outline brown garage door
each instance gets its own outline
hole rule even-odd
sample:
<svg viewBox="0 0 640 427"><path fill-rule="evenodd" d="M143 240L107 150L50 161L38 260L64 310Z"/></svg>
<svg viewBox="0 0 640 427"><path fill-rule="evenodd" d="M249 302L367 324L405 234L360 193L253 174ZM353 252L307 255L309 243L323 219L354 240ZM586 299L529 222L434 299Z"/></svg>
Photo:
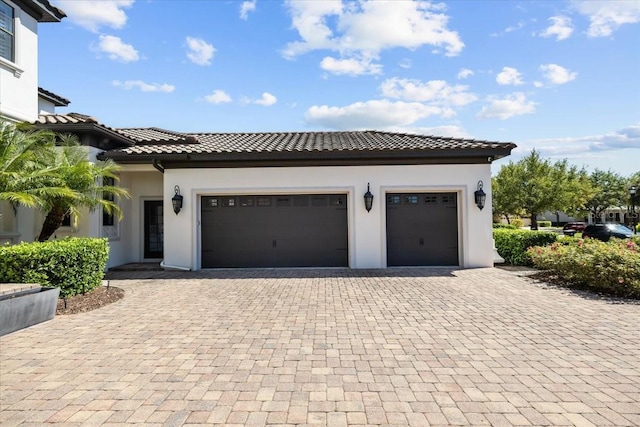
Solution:
<svg viewBox="0 0 640 427"><path fill-rule="evenodd" d="M346 195L276 195L270 196L210 196L202 197L201 233L202 239L202 268L251 267L327 267L348 266L348 244Z"/></svg>
<svg viewBox="0 0 640 427"><path fill-rule="evenodd" d="M387 266L459 266L458 255L458 236L457 197L456 193L386 194L387 234Z"/></svg>

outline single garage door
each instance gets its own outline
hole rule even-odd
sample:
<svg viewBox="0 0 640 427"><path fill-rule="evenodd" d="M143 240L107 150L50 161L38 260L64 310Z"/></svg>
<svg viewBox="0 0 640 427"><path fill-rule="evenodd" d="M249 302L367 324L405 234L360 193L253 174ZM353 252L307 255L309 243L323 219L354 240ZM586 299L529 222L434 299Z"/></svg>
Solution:
<svg viewBox="0 0 640 427"><path fill-rule="evenodd" d="M409 193L407 194L386 194L387 240L387 266L459 266L458 253L457 193Z"/></svg>
<svg viewBox="0 0 640 427"><path fill-rule="evenodd" d="M264 196L203 196L201 218L202 268L251 267L327 267L348 266L348 241L346 195L270 195Z"/></svg>

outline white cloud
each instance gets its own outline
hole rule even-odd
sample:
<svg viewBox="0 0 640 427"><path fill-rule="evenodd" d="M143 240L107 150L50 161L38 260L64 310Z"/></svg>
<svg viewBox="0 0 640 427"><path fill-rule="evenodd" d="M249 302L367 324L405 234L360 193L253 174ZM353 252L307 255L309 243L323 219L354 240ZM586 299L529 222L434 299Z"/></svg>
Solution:
<svg viewBox="0 0 640 427"><path fill-rule="evenodd" d="M408 58L403 58L398 64L399 67L406 69L408 69L412 67L412 60Z"/></svg>
<svg viewBox="0 0 640 427"><path fill-rule="evenodd" d="M556 37L556 40L560 41L569 38L573 31L572 22L570 18L563 16L555 16L548 19L553 23L542 32L539 34L543 37Z"/></svg>
<svg viewBox="0 0 640 427"><path fill-rule="evenodd" d="M202 39L198 38L187 37L186 40L188 49L187 56L194 64L205 66L210 64L216 50L213 46Z"/></svg>
<svg viewBox="0 0 640 427"><path fill-rule="evenodd" d="M516 92L502 99L494 98L489 98L489 104L484 106L481 111L477 114L477 117L482 118L497 118L504 120L514 116L529 114L535 112L536 103L527 100L525 94L520 92Z"/></svg>
<svg viewBox="0 0 640 427"><path fill-rule="evenodd" d="M110 27L116 29L122 28L126 23L127 17L123 9L131 7L135 0L114 0L110 1L94 0L56 0L55 5L65 11L70 21L92 32L97 32L103 26Z"/></svg>
<svg viewBox="0 0 640 427"><path fill-rule="evenodd" d="M123 62L134 62L139 60L139 56L137 51L132 45L123 43L119 37L107 35L101 35L99 38L98 50L107 53L110 59Z"/></svg>
<svg viewBox="0 0 640 427"><path fill-rule="evenodd" d="M416 102L409 103L400 101L394 102L386 100L373 100L365 102L359 102L343 107L331 107L326 105L310 107L304 116L307 123L335 129L379 129L394 126L405 126L427 117L435 115L447 115L450 111L434 106L429 106Z"/></svg>
<svg viewBox="0 0 640 427"><path fill-rule="evenodd" d="M257 100L253 101L253 103L264 106L269 106L273 105L277 102L277 98L273 95L267 92L262 93L262 98Z"/></svg>
<svg viewBox="0 0 640 427"><path fill-rule="evenodd" d="M521 74L515 68L507 67L503 67L503 69L496 77L496 82L501 85L520 85L524 83L521 78Z"/></svg>
<svg viewBox="0 0 640 427"><path fill-rule="evenodd" d="M371 63L371 59L358 59L354 58L344 59L338 59L331 57L326 57L321 61L320 66L323 70L339 75L344 74L353 76L358 75L370 74L373 75L381 73L382 66L379 64Z"/></svg>
<svg viewBox="0 0 640 427"><path fill-rule="evenodd" d="M640 22L640 2L634 0L626 1L594 0L575 0L572 2L578 12L588 17L590 21L590 25L587 34L590 37L605 37L609 36L622 25L627 24L632 24Z"/></svg>
<svg viewBox="0 0 640 427"><path fill-rule="evenodd" d="M459 79L465 79L475 74L474 73L472 70L463 68L458 72L457 77Z"/></svg>
<svg viewBox="0 0 640 427"><path fill-rule="evenodd" d="M469 86L459 85L450 86L446 81L440 80L434 80L426 82L422 82L418 80L410 79L391 78L384 81L380 86L382 94L386 97L400 99L407 101L430 102L433 104L462 106L478 100L474 94L467 92Z"/></svg>
<svg viewBox="0 0 640 427"><path fill-rule="evenodd" d="M598 135L592 135L576 137L564 137L541 139L526 141L527 145L532 145L542 153L554 157L560 157L573 156L591 157L596 153L601 153L605 151L629 150L640 150L640 123L615 131Z"/></svg>
<svg viewBox="0 0 640 427"><path fill-rule="evenodd" d="M112 84L117 87L121 87L125 89L130 90L134 88L137 88L143 92L157 92L170 93L175 90L175 86L167 84L149 83L139 80L127 80L123 82L117 80L113 80Z"/></svg>
<svg viewBox="0 0 640 427"><path fill-rule="evenodd" d="M544 75L547 80L554 84L564 84L575 79L578 73L574 72L571 72L563 67L556 64L545 64L540 66L540 69Z"/></svg>
<svg viewBox="0 0 640 427"><path fill-rule="evenodd" d="M328 50L340 53L340 60L348 60L354 58L378 59L380 51L396 48L416 49L425 45L433 46L448 56L454 56L460 53L464 46L458 33L448 29L449 17L443 13L445 6L422 1L418 2L398 1L367 1L343 3L339 0L313 1L298 1L288 0L287 5L292 18L292 25L298 32L300 40L288 43L282 53L284 57L290 58L315 50ZM342 68L336 67L338 71Z"/></svg>
<svg viewBox="0 0 640 427"><path fill-rule="evenodd" d="M240 8L240 18L247 21L249 12L251 12L255 11L256 7L256 1L258 0L253 0L249 1L243 1Z"/></svg>
<svg viewBox="0 0 640 427"><path fill-rule="evenodd" d="M205 100L210 103L218 104L231 102L232 100L230 96L223 90L215 90L209 95L205 96Z"/></svg>

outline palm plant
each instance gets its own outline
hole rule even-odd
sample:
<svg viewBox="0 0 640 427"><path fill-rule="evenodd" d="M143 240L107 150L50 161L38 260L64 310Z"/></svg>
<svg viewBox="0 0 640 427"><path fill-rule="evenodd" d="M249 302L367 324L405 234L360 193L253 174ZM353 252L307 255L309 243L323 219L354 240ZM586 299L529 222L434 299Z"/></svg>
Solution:
<svg viewBox="0 0 640 427"><path fill-rule="evenodd" d="M55 134L49 131L29 129L21 129L12 123L0 121L0 200L7 200L15 207L19 205L37 208L43 207L47 198L72 195L72 190L56 182L54 169L51 160L55 152Z"/></svg>
<svg viewBox="0 0 640 427"><path fill-rule="evenodd" d="M105 178L112 178L117 181L118 166L110 160L98 163L89 162L86 148L79 145L75 136L59 136L58 147L55 151L54 160L56 181L73 192L69 194L59 194L44 198L42 209L46 214L41 232L38 237L38 241L46 241L61 226L66 215L78 216L80 208L88 208L92 209L101 208L109 214L122 218L122 213L116 201L116 197L130 197L125 189L112 185L105 185Z"/></svg>

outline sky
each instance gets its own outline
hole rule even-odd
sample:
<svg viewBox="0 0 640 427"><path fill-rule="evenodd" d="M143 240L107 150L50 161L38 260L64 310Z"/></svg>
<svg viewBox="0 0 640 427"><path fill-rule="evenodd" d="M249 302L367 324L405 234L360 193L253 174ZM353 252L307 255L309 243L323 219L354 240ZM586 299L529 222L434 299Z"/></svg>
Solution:
<svg viewBox="0 0 640 427"><path fill-rule="evenodd" d="M203 0L50 0L68 14L62 22L39 25L39 86L71 100L71 104L57 112L90 114L109 127L156 127L182 132L248 132L380 130L516 143L518 148L491 167L494 174L508 161L517 161L535 149L552 161L567 159L569 163L588 170L610 170L627 177L640 170L640 0L506 1L463 0L440 2L399 0L245 1Z"/></svg>

